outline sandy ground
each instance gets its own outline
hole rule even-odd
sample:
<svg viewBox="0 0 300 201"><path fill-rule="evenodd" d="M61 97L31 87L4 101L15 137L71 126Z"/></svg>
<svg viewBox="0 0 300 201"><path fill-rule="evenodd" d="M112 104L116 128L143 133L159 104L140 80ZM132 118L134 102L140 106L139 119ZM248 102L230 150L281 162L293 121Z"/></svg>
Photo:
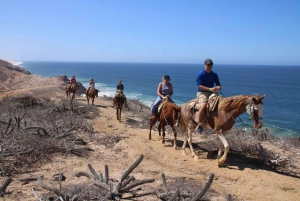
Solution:
<svg viewBox="0 0 300 201"><path fill-rule="evenodd" d="M226 167L221 168L217 166L217 161L214 157L209 159L206 152L200 152L200 160L195 162L187 148L187 155L182 155L181 150L176 150L172 147L173 135L167 134L167 140L166 144L162 144L159 140L157 131L152 131L152 140L148 140L149 129L144 129L134 128L125 123L133 119L137 121L141 120L138 115L134 115L128 111L123 111L121 122L117 121L115 115L115 109L111 107L111 101L99 96L94 102L101 115L94 120L94 129L99 133L111 135L119 135L125 138L110 149L93 141L87 145L95 150L86 157L78 157L74 155L56 155L51 162L45 164L38 168L33 172L27 174L15 175L14 180L7 190L12 193L6 196L1 200L36 200L33 195L31 188L35 188L38 195L42 197L46 191L42 189L34 182L22 186L18 179L23 178L44 175L45 183L51 183L51 176L62 171L67 178L66 183L79 183L88 179L75 177L74 174L79 171L89 172L87 165L90 162L97 171L104 172L104 164L108 165L111 178L120 178L122 173L140 154L144 154L144 160L133 173L136 177L146 179L154 178L157 180L152 184L146 184L155 187L162 187L161 173L165 173L167 180L181 177L189 180L199 182L199 190L207 180L209 174L214 173L215 177L211 187L215 193L210 195L210 200L226 200L225 197L228 193L232 195L233 200L251 200L290 201L299 200L300 194L300 179L287 176L260 168L252 164L230 164ZM42 86L18 90L4 91L0 92L0 98L7 96L15 96L23 94L38 94L51 86L53 90L59 86L52 85L50 86ZM160 200L156 197L146 198L142 198L139 200ZM178 145L182 144L182 136L178 136ZM84 98L76 97L77 100L85 102ZM201 137L196 137L192 140L201 140ZM62 93L57 88L57 94ZM3 183L4 179L0 181Z"/></svg>

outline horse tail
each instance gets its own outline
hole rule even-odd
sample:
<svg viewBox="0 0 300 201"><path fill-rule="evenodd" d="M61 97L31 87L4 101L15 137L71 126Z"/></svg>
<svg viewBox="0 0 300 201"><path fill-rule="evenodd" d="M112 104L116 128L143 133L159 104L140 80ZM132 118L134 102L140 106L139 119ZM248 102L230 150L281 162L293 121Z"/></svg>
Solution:
<svg viewBox="0 0 300 201"><path fill-rule="evenodd" d="M186 104L184 104L181 106L180 113L180 122L179 126L180 124L180 129L182 133L185 133L187 131L187 127L184 117L185 119L184 110L187 109L186 106ZM188 118L189 118L189 116L185 117Z"/></svg>

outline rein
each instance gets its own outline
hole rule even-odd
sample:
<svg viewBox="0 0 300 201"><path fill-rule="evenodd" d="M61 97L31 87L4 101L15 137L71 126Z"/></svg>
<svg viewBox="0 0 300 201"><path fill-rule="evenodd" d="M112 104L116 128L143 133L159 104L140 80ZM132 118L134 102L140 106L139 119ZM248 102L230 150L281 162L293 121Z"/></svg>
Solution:
<svg viewBox="0 0 300 201"><path fill-rule="evenodd" d="M248 114L252 120L258 122L259 120L263 120L263 118L261 117L257 117L259 116L254 114L256 114L255 111L254 106L252 102L252 101L246 106L247 108L246 110ZM231 111L228 110L228 114L229 113L231 117L234 121L236 124L236 120L233 116L231 112ZM243 121L240 117L239 115L238 118L242 121Z"/></svg>

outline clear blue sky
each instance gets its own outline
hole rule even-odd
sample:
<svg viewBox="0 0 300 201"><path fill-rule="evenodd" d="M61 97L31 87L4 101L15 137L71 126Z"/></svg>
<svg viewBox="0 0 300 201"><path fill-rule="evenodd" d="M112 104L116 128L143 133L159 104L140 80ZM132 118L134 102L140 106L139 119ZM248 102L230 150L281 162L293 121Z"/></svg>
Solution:
<svg viewBox="0 0 300 201"><path fill-rule="evenodd" d="M23 61L29 60L48 61L97 61L120 62L152 62L175 63L203 63L204 59L208 57L213 59L215 63L224 64L275 64L300 65L300 0L229 0L225 1L191 0L50 0L0 0L0 55L0 59Z"/></svg>

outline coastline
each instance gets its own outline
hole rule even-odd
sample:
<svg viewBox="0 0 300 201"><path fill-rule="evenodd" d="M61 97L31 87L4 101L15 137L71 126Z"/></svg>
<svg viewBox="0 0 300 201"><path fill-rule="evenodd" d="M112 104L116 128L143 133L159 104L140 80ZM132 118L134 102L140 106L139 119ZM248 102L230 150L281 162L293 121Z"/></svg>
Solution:
<svg viewBox="0 0 300 201"><path fill-rule="evenodd" d="M10 63L13 65L18 66L22 64L24 62L18 61L8 61L10 60L6 61Z"/></svg>

